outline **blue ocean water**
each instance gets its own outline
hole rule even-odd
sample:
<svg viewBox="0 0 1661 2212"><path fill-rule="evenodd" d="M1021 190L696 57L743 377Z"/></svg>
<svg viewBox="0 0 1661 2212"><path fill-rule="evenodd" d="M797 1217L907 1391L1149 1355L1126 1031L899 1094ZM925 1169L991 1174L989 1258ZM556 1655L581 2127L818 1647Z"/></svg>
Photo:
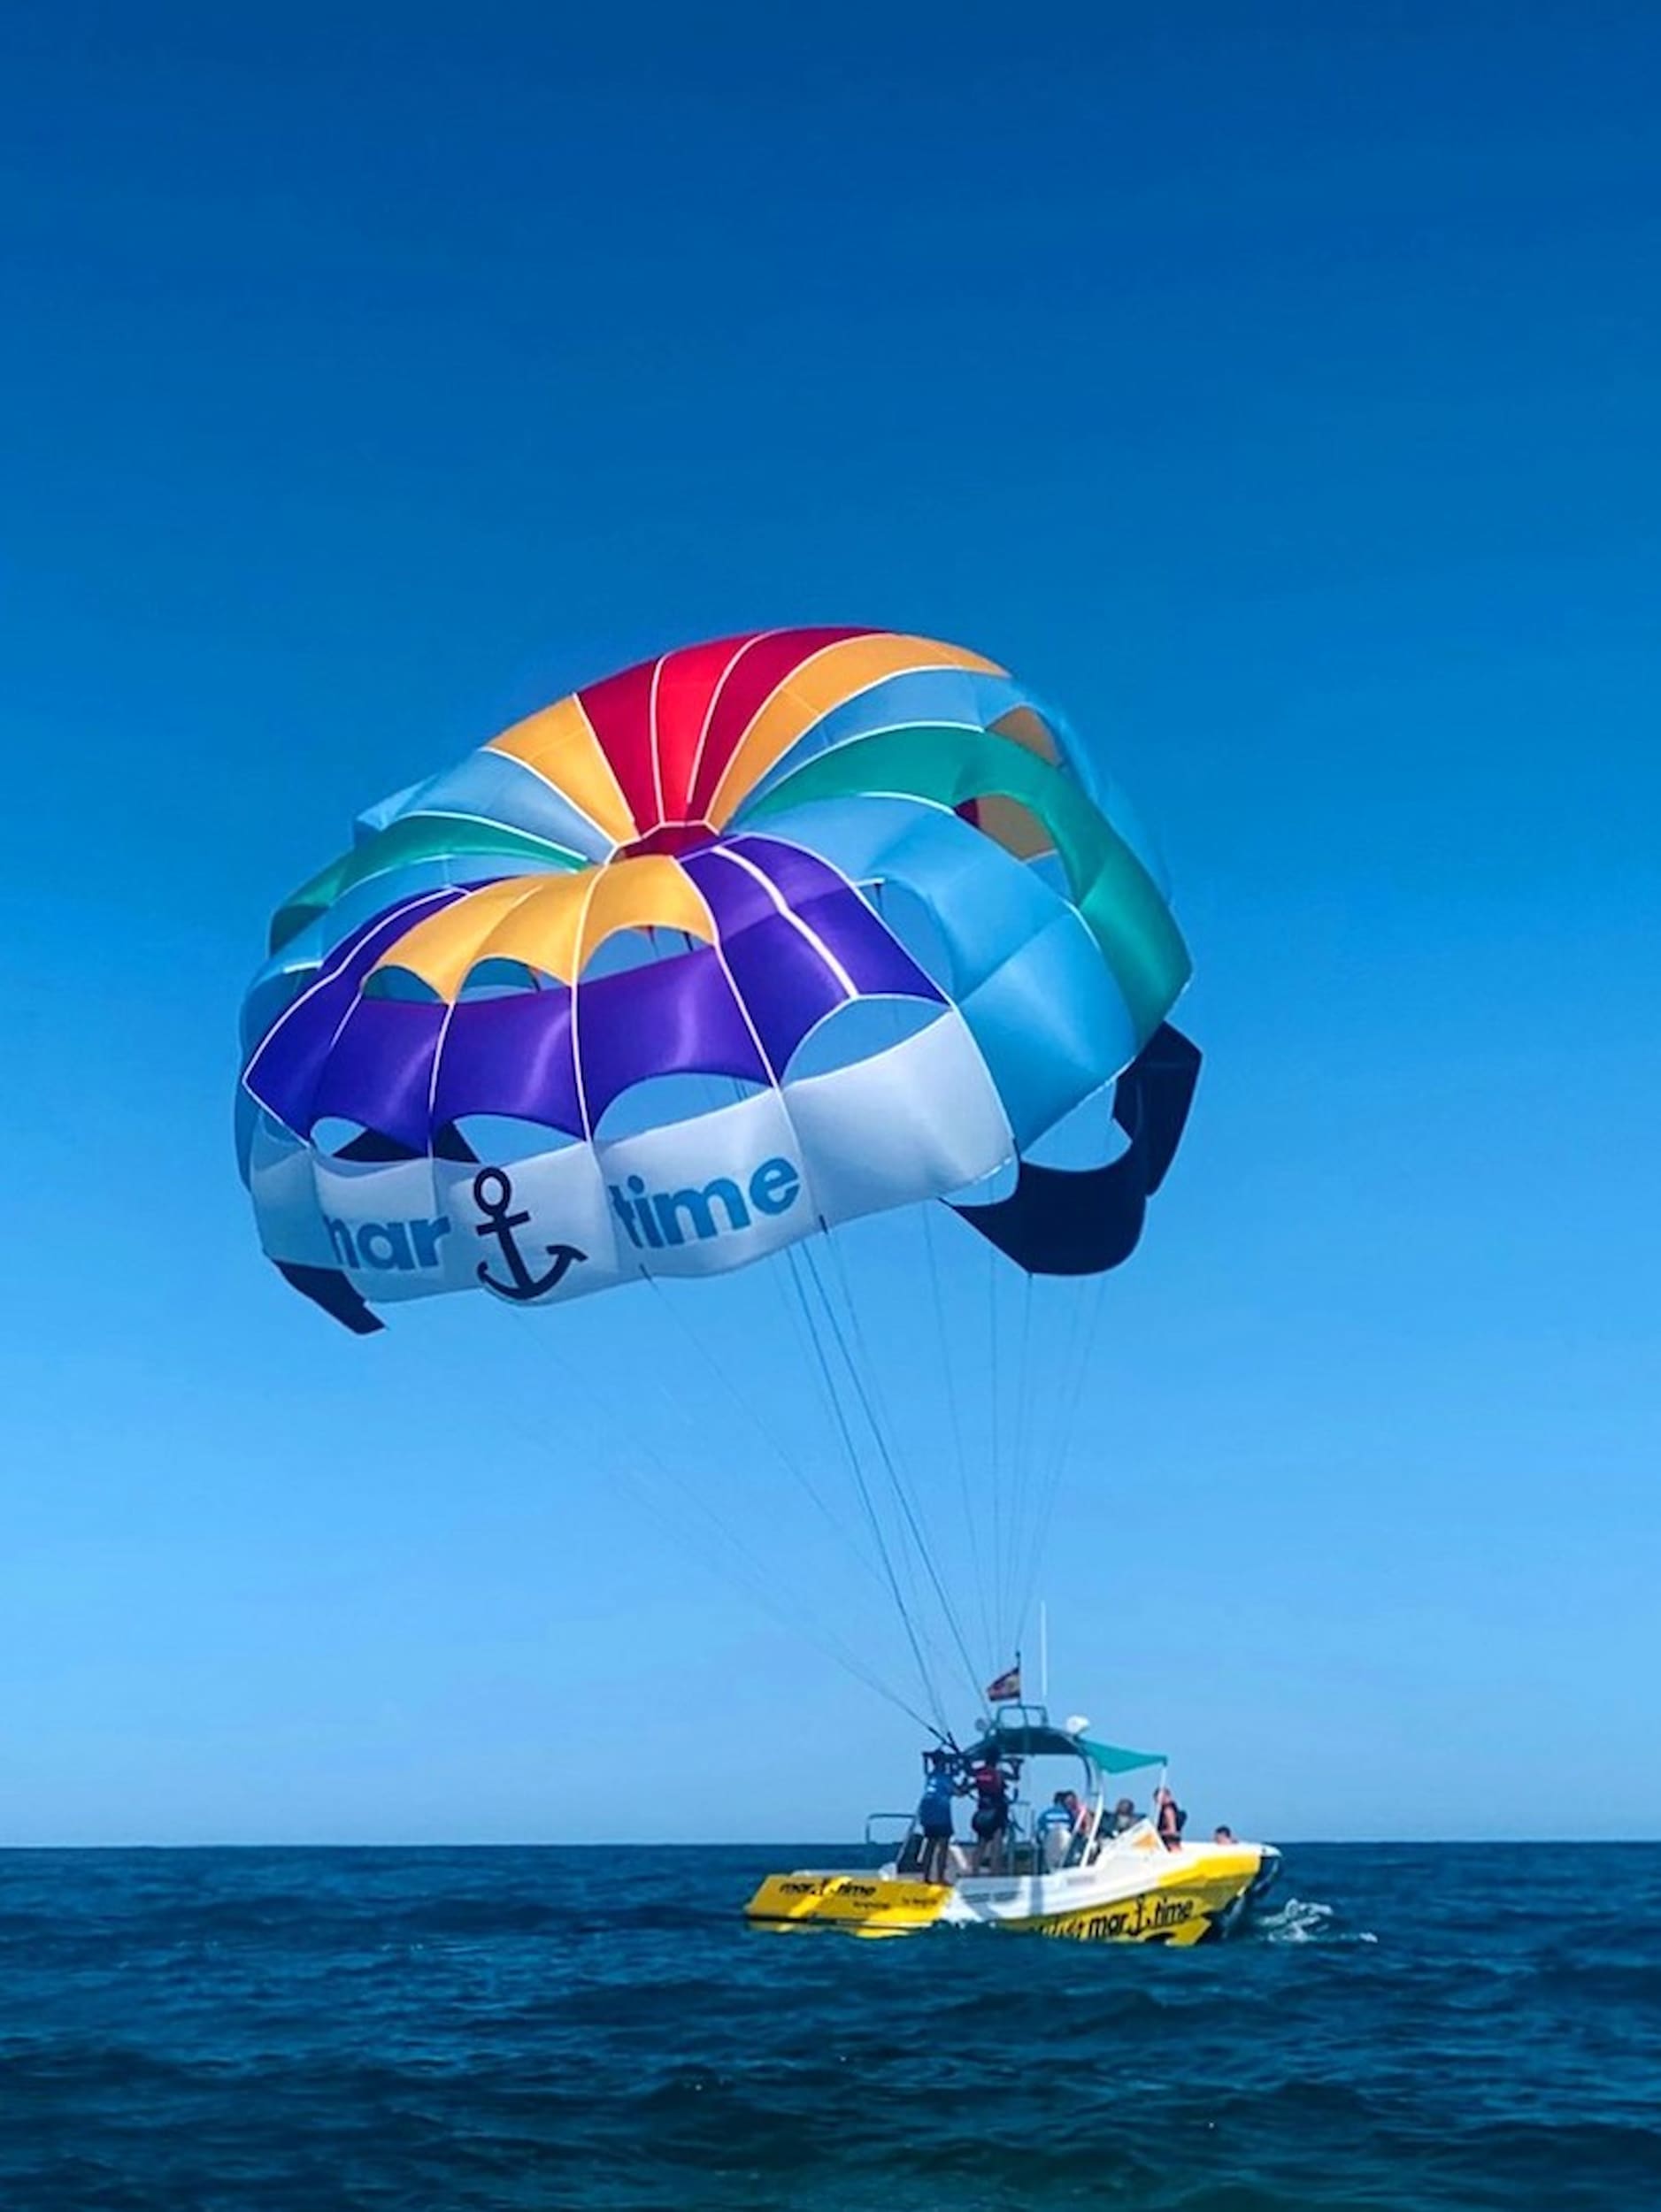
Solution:
<svg viewBox="0 0 1661 2212"><path fill-rule="evenodd" d="M8 2212L325 2212L528 2208L954 2208L1109 2206L1177 2212L1270 2212L1270 2208L1661 2207L1661 1847L1293 1847L1279 1906L1252 1935L1188 1953L946 1932L883 1943L747 1930L737 1909L763 1871L837 1855L762 1848L230 1850L0 1853L0 2205Z"/></svg>

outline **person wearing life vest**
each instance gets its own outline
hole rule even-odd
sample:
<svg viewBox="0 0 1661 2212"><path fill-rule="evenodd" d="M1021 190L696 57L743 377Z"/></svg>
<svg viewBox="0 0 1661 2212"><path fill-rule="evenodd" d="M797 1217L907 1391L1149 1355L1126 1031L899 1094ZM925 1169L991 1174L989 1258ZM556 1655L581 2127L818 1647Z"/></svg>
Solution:
<svg viewBox="0 0 1661 2212"><path fill-rule="evenodd" d="M1157 1831L1166 1849L1175 1850L1180 1847L1187 1818L1186 1812L1178 1805L1173 1793L1168 1787L1163 1786L1156 1791L1155 1797Z"/></svg>
<svg viewBox="0 0 1661 2212"><path fill-rule="evenodd" d="M969 1779L976 1799L971 1824L976 1839L975 1872L997 1871L1010 1821L1009 1778L995 1755L988 1754L973 1770Z"/></svg>

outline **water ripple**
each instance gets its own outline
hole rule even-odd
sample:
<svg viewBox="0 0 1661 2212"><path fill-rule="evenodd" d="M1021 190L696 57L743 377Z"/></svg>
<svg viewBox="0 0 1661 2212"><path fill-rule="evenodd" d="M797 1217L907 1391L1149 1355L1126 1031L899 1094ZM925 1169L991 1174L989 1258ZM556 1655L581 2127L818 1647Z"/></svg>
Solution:
<svg viewBox="0 0 1661 2212"><path fill-rule="evenodd" d="M1661 2200L1661 1851L1304 1847L1288 1855L1294 1893L1237 1943L1188 1953L1011 1941L970 1932L882 1945L771 1938L743 1927L736 1907L781 1855L747 1850L0 1853L0 2205L13 2212L542 2212L556 2207L721 2212L1111 2206L1150 2212L1408 2212L1639 2208Z"/></svg>

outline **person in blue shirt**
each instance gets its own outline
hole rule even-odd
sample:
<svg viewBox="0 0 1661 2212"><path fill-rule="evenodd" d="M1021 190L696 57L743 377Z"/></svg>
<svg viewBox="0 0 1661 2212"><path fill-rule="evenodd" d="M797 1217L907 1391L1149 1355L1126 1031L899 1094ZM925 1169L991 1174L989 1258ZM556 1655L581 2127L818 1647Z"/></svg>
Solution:
<svg viewBox="0 0 1661 2212"><path fill-rule="evenodd" d="M1039 1815L1035 1824L1042 1863L1046 1870L1053 1870L1060 1867L1067 1856L1074 1828L1076 1799L1069 1804L1069 1793L1057 1791L1051 1801Z"/></svg>
<svg viewBox="0 0 1661 2212"><path fill-rule="evenodd" d="M1073 1790L1057 1791L1050 1804L1039 1815L1035 1824L1042 1863L1047 1871L1082 1861L1092 1827L1091 1814Z"/></svg>
<svg viewBox="0 0 1661 2212"><path fill-rule="evenodd" d="M923 1841L919 1863L920 1878L927 1883L945 1886L950 1881L950 1858L953 1839L953 1800L959 1789L951 1758L944 1750L935 1749L925 1754L925 1781L917 1816Z"/></svg>

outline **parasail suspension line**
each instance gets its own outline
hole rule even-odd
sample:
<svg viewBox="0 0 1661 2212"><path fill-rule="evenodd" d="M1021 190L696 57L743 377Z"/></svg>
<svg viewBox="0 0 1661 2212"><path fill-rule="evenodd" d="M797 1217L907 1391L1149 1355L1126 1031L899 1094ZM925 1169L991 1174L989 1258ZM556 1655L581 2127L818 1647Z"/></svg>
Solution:
<svg viewBox="0 0 1661 2212"><path fill-rule="evenodd" d="M834 1378L796 1266L796 1248L786 1248L792 1281L806 1322L812 1351L831 1403L833 1416L878 1553L888 1590L897 1610L930 1706L942 1729L945 1726L944 1708L927 1659L916 1622L904 1594L882 1525L868 1486L855 1439L835 1386Z"/></svg>
<svg viewBox="0 0 1661 2212"><path fill-rule="evenodd" d="M957 1614L943 1583L919 1510L888 1443L878 1410L817 1267L811 1248L804 1248L804 1260L817 1288L836 1343L903 1519L940 1607L973 1697L980 1688ZM832 1256L848 1308L851 1336L869 1369L869 1356L847 1283L840 1251L831 1240Z"/></svg>

